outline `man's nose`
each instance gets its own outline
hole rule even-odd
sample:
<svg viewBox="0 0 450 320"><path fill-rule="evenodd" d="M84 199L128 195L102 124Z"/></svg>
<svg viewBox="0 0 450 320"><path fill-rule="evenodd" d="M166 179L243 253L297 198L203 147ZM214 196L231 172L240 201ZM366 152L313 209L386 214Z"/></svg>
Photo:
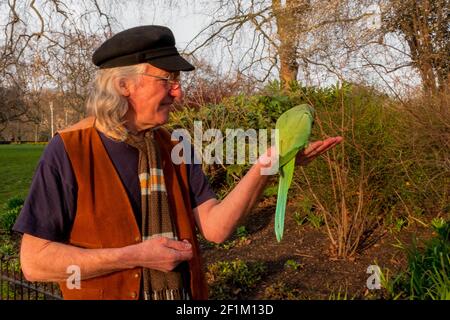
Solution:
<svg viewBox="0 0 450 320"><path fill-rule="evenodd" d="M174 98L174 101L178 103L182 102L183 98L183 92L181 86L180 86L177 88L173 89L173 88L169 91L170 95Z"/></svg>

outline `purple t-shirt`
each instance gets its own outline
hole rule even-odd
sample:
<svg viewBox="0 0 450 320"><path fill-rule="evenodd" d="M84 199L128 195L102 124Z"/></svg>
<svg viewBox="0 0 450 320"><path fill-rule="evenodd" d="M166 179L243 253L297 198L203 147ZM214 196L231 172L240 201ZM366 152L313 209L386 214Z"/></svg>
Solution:
<svg viewBox="0 0 450 320"><path fill-rule="evenodd" d="M75 217L77 201L77 181L60 135L56 135L46 147L39 162L24 206L12 230L22 233L27 233L37 237L52 241L63 242L68 240ZM138 225L141 225L141 208L140 187L138 175L138 150L124 142L119 142L111 139L99 131L104 146L128 194ZM191 205L193 209L206 201L216 197L209 185L208 181L199 164L187 164Z"/></svg>

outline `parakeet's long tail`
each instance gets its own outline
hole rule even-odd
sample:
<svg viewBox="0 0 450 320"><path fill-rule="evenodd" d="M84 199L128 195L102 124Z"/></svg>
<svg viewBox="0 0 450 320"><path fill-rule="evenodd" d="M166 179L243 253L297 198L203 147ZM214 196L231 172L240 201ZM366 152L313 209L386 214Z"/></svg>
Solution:
<svg viewBox="0 0 450 320"><path fill-rule="evenodd" d="M280 178L278 192L277 197L277 201L275 217L275 232L278 243L281 241L283 235L284 227L285 212L287 200L288 191L292 180L295 164L295 156L285 165L280 168Z"/></svg>

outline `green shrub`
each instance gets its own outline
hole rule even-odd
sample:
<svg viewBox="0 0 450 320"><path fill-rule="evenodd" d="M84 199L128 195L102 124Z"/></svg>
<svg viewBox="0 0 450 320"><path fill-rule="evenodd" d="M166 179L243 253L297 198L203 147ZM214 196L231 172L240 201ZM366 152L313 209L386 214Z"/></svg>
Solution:
<svg viewBox="0 0 450 320"><path fill-rule="evenodd" d="M387 279L385 287L390 298L395 298L417 300L423 300L427 299L438 300L450 300L450 221L434 227L437 236L424 243L424 248L420 248L415 240L412 247L406 249L408 254L408 266L406 271L401 273L391 280Z"/></svg>
<svg viewBox="0 0 450 320"><path fill-rule="evenodd" d="M249 234L248 231L245 226L240 226L236 228L236 236L239 238L244 238L248 237Z"/></svg>
<svg viewBox="0 0 450 320"><path fill-rule="evenodd" d="M313 212L314 208L314 203L309 197L305 196L298 202L298 204L297 205L300 212L299 213L307 216L308 215Z"/></svg>
<svg viewBox="0 0 450 320"><path fill-rule="evenodd" d="M300 290L296 288L292 288L288 285L282 282L276 282L265 289L263 298L269 300L304 300L308 297L300 291Z"/></svg>
<svg viewBox="0 0 450 320"><path fill-rule="evenodd" d="M7 210L11 209L15 209L19 207L22 207L24 203L24 201L22 198L18 197L14 197L10 199L9 199L6 204L5 207Z"/></svg>
<svg viewBox="0 0 450 320"><path fill-rule="evenodd" d="M307 219L312 226L317 229L324 225L324 220L321 214L316 214L312 212L310 214L309 212Z"/></svg>
<svg viewBox="0 0 450 320"><path fill-rule="evenodd" d="M277 195L278 191L278 185L270 185L266 187L263 193L263 197L272 197Z"/></svg>
<svg viewBox="0 0 450 320"><path fill-rule="evenodd" d="M228 250L232 248L237 247L243 246L248 244L252 241L248 238L249 234L245 226L240 226L236 228L235 235L233 238L223 243L213 245L214 247L223 249Z"/></svg>
<svg viewBox="0 0 450 320"><path fill-rule="evenodd" d="M8 232L10 233L15 222L22 208L24 203L24 199L17 197L15 197L8 200L3 209L0 213L0 227L3 231Z"/></svg>
<svg viewBox="0 0 450 320"><path fill-rule="evenodd" d="M16 255L16 250L13 242L5 237L0 236L0 259L3 257L10 257Z"/></svg>
<svg viewBox="0 0 450 320"><path fill-rule="evenodd" d="M295 260L291 259L287 259L284 265L285 270L286 269L297 270L302 267L303 267L303 264L300 263Z"/></svg>
<svg viewBox="0 0 450 320"><path fill-rule="evenodd" d="M202 121L202 129L204 131L210 128L219 129L222 133L225 142L226 129L242 129L245 131L249 129L270 129L275 127L275 122L282 113L295 105L296 101L280 91L276 93L272 92L264 92L249 96L240 95L226 98L219 104L208 104L197 110L189 108L184 108L177 112L172 114L171 121L168 125L169 129L182 128L187 130L194 139L194 121ZM249 161L248 150L246 151L246 164L221 164L203 165L204 170L209 179L210 184L216 192L219 198L225 196L240 180L250 167ZM224 142L222 152L224 163L226 159L226 146ZM210 145L213 141L202 141L203 148ZM235 148L237 144L236 138L234 144ZM248 138L246 142L248 144Z"/></svg>
<svg viewBox="0 0 450 320"><path fill-rule="evenodd" d="M392 221L391 232L393 232L398 233L408 226L408 221L406 218L402 217L397 217L399 218L395 218L393 222Z"/></svg>
<svg viewBox="0 0 450 320"><path fill-rule="evenodd" d="M260 280L261 280L267 269L264 263L258 262L248 263L238 259L231 261L220 261L209 265L208 270L206 274L210 290L210 299L224 300L225 299L238 299L245 293L256 286Z"/></svg>
<svg viewBox="0 0 450 320"><path fill-rule="evenodd" d="M445 230L447 222L442 218L440 218L436 217L432 219L431 224L432 228L436 230Z"/></svg>
<svg viewBox="0 0 450 320"><path fill-rule="evenodd" d="M186 129L194 138L193 121L202 121L203 131L210 128L220 129L224 136L227 128L256 129L274 129L276 120L285 111L298 104L307 103L316 108L316 119L311 140L323 139L329 136L341 135L345 139L342 144L305 168L296 168L290 195L301 194L312 203L296 210L301 214L296 221L308 216L314 205L313 222L326 223L334 254L341 258L353 256L372 242L370 238L387 216L391 216L398 230L403 229L402 217L421 216L428 212L450 212L449 188L450 181L449 152L448 114L441 113L430 101L418 99L400 103L396 100L371 88L346 83L338 84L325 88L305 87L298 83L291 83L288 91L283 90L279 82L273 82L255 94L226 97L216 104L206 104L198 110L185 108L173 114L169 127ZM203 168L213 189L221 200L233 189L250 167L247 152L246 164L203 164ZM265 189L264 196L274 196L278 190L275 184ZM212 141L202 141L203 147L210 145ZM222 153L226 159L225 145ZM318 221L317 217L323 217L323 222Z"/></svg>
<svg viewBox="0 0 450 320"><path fill-rule="evenodd" d="M296 211L295 213L294 211L293 218L294 220L299 226L305 224L307 220L308 217L301 213Z"/></svg>

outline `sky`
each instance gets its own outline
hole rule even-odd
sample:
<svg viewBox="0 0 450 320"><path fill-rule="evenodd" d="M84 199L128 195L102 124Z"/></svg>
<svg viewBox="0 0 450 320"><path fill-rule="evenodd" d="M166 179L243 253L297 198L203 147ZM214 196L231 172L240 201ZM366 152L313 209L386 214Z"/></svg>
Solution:
<svg viewBox="0 0 450 320"><path fill-rule="evenodd" d="M151 24L163 25L169 27L174 34L176 41L176 45L179 51L191 51L185 49L188 45L195 37L204 28L211 22L211 18L208 14L208 10L202 5L201 1L191 1L187 6L187 1L174 1L179 4L173 7L152 5L140 6L136 6L130 5L130 10L125 10L117 17L123 29L142 25ZM196 53L196 58L202 58L216 68L219 73L232 75L235 70L231 60L246 61L238 54L245 50L245 41L241 41L233 49L233 58L223 52L227 51L222 48L208 48ZM278 77L277 71L274 71L274 78ZM192 50L195 47L191 44L188 48ZM256 74L258 71L256 68L251 71ZM138 2L140 0L132 0Z"/></svg>
<svg viewBox="0 0 450 320"><path fill-rule="evenodd" d="M119 25L114 28L114 32L141 25L152 24L164 25L170 28L175 35L177 48L181 51L185 50L188 44L211 20L205 5L205 1L171 0L130 0L126 2L124 1L118 6L114 6L111 13L116 17ZM238 46L232 48L232 57L224 57L223 53L228 52L222 48L216 48L215 51L205 51L201 52L196 56L204 59L217 68L221 73L226 74L232 72L233 65L231 59L235 59L234 63L241 63L247 61L238 54L245 50L246 43L244 39L238 43ZM311 74L315 78L314 83L305 83L311 85L330 85L335 83L336 78L325 72L321 72L317 69L313 69ZM403 70L384 77L394 85L396 80L390 80L389 77L396 76L402 79L412 79L406 76ZM367 77L368 82L375 83L384 84L380 77L375 71ZM85 8L80 3L73 0L75 4L71 9L74 11L84 12ZM0 20L5 20L4 12L3 8L7 9L4 2L0 2ZM252 66L250 73L258 74L258 72L263 72ZM104 5L111 4L110 0L97 0ZM278 72L274 69L272 79L277 79ZM207 2L206 6L211 7L211 2ZM29 12L31 19L34 16Z"/></svg>
<svg viewBox="0 0 450 320"><path fill-rule="evenodd" d="M120 17L118 17L123 29L146 24L158 24L168 26L173 32L176 39L176 44L179 50L184 50L189 42L209 23L211 18L207 15L207 11L200 1L174 1L175 5L171 7L167 5L149 5L147 1L145 6L137 6L136 4L139 0L132 0L129 9L123 11ZM413 75L409 74L412 70L403 69L398 72L383 76L383 81L376 72L368 70L367 80L372 83L376 83L382 87L386 85L385 81L389 82L391 87L398 83L398 78L408 78L414 80L410 83L414 86L419 84L418 79ZM326 85L331 85L338 81L336 77L326 72L322 74L318 69L314 70L317 84ZM223 57L219 57L220 53L207 52L205 57L211 64L220 68L232 65L227 61L223 62ZM234 54L238 55L238 50L245 47L245 42L240 44L240 48L234 49ZM366 10L379 13L379 8L370 7ZM276 79L278 72L274 70L272 79ZM164 3L169 2L160 0L159 2ZM373 22L379 22L376 18ZM254 72L259 70L251 70Z"/></svg>
<svg viewBox="0 0 450 320"><path fill-rule="evenodd" d="M173 7L171 8L159 6L152 6L150 5L135 7L131 1L129 10L123 13L119 19L124 29L142 25L150 24L163 25L169 27L175 35L176 43L178 49L183 50L186 46L200 31L202 27L208 23L208 19L206 15L201 12L201 6L195 2L186 7Z"/></svg>

